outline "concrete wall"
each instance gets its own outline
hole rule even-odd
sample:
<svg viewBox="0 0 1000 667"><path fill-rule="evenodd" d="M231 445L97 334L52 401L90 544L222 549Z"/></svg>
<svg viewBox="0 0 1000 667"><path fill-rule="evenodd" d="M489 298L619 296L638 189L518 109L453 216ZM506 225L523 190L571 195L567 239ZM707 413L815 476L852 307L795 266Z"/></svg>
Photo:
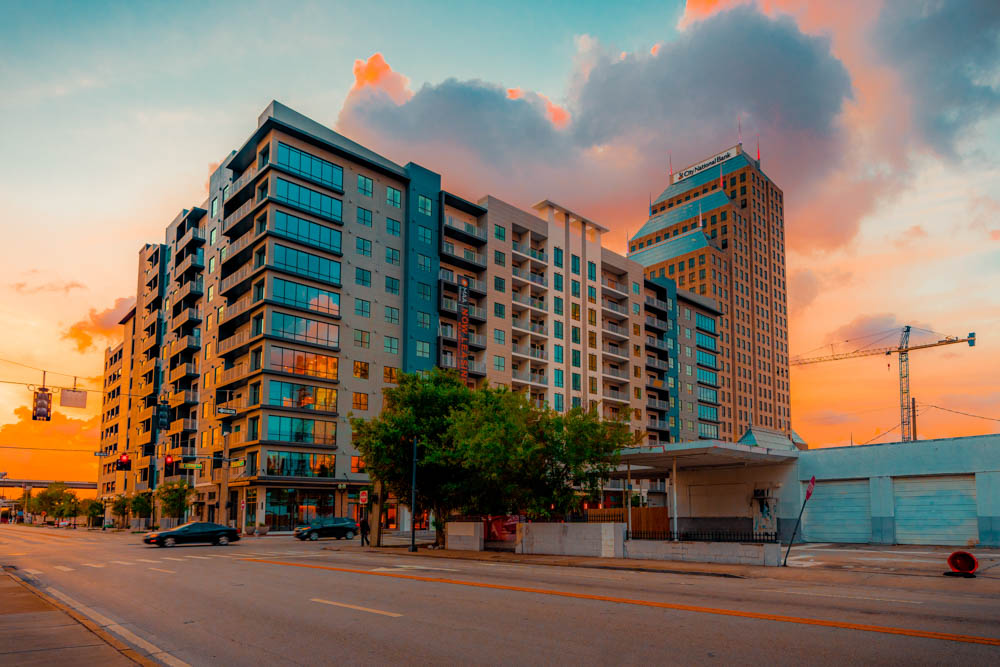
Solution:
<svg viewBox="0 0 1000 667"><path fill-rule="evenodd" d="M518 523L517 528L515 551L520 554L540 554L624 558L624 545L625 523Z"/></svg>
<svg viewBox="0 0 1000 667"><path fill-rule="evenodd" d="M668 541L630 540L625 543L625 558L637 559L737 564L764 566L779 566L781 559L780 544L757 544Z"/></svg>
<svg viewBox="0 0 1000 667"><path fill-rule="evenodd" d="M484 526L482 522L446 522L446 549L453 550L484 551Z"/></svg>

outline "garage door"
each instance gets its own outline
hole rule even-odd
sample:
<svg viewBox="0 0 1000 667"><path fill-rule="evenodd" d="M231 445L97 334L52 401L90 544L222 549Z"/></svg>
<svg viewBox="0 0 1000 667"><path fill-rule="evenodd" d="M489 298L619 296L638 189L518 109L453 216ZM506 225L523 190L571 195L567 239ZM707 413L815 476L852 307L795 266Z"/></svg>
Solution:
<svg viewBox="0 0 1000 667"><path fill-rule="evenodd" d="M893 478L893 485L897 544L955 545L970 546L978 543L978 527L975 480L973 475L956 476Z"/></svg>
<svg viewBox="0 0 1000 667"><path fill-rule="evenodd" d="M825 481L817 482L813 495L806 505L802 525L803 539L808 542L830 542L867 543L871 541L870 487L868 479L852 481Z"/></svg>

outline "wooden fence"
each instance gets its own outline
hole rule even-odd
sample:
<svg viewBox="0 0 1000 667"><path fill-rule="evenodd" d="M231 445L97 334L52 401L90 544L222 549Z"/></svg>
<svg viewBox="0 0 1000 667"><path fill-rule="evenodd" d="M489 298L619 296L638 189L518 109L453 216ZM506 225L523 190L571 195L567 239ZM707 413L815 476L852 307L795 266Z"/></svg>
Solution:
<svg viewBox="0 0 1000 667"><path fill-rule="evenodd" d="M668 508L662 507L633 507L631 511L632 531L667 531L671 529L670 523L671 519ZM588 523L595 522L607 522L626 523L626 510L622 508L613 508L609 509L586 510L586 519Z"/></svg>

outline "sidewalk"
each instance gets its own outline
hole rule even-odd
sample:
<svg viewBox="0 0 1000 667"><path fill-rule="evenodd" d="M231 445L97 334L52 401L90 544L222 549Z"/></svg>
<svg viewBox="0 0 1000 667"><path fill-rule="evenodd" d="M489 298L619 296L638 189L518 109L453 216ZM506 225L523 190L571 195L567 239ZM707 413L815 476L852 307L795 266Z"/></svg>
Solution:
<svg viewBox="0 0 1000 667"><path fill-rule="evenodd" d="M103 630L94 623L8 572L0 577L0 664L16 664L20 666L58 665L62 667L102 665L114 666L156 665Z"/></svg>
<svg viewBox="0 0 1000 667"><path fill-rule="evenodd" d="M401 556L413 556L542 566L573 567L743 579L768 579L809 583L824 583L924 590L962 591L982 595L1000 596L1000 573L995 572L972 579L958 579L941 575L948 567L943 563L936 571L891 572L874 568L866 569L848 569L817 567L769 567L672 561L545 555L530 555L491 551L478 552L420 548L415 554L400 546L386 546L374 548L346 544L323 547L329 551L362 552Z"/></svg>

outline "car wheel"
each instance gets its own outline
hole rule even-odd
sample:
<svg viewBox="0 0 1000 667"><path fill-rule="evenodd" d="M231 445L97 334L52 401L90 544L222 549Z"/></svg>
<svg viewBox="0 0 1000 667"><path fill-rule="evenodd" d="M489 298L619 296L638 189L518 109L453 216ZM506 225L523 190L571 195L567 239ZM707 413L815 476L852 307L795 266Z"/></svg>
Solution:
<svg viewBox="0 0 1000 667"><path fill-rule="evenodd" d="M319 537L318 533L314 532L310 532L308 537L310 541L315 541L319 539Z"/></svg>
<svg viewBox="0 0 1000 667"><path fill-rule="evenodd" d="M345 538L349 540L353 539L354 535L353 531L347 531L345 534Z"/></svg>
<svg viewBox="0 0 1000 667"><path fill-rule="evenodd" d="M216 543L220 546L224 546L228 545L230 540L229 539L226 535L221 535L217 538Z"/></svg>
<svg viewBox="0 0 1000 667"><path fill-rule="evenodd" d="M174 547L176 543L176 539L172 537L168 537L163 540L163 545L167 547Z"/></svg>

